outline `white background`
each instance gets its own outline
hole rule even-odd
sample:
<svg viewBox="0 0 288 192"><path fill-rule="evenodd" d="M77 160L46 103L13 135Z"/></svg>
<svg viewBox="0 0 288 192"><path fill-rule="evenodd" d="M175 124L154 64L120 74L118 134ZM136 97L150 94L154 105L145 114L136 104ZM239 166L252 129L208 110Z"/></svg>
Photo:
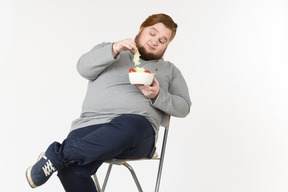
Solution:
<svg viewBox="0 0 288 192"><path fill-rule="evenodd" d="M179 25L178 33L168 49L165 57L180 68L188 83L193 104L190 115L184 119L172 118L166 158L160 190L166 192L288 192L288 126L287 122L288 110L287 71L288 35L288 5L286 0L193 0L189 1L179 0L175 1L165 0L128 1L64 0L8 0L0 0L0 104L1 132L0 185L1 191L64 191L55 173L44 186L31 190L25 179L25 171L28 166L36 161L38 154L55 140L60 142L66 137L72 121L79 116L86 89L87 81L78 75L75 66L79 57L95 45L104 41L114 42L129 37L134 38L142 21L151 14L163 12L169 14ZM125 167L116 167L111 176L110 184L106 191L137 191ZM155 162L134 164L138 173L145 192L152 192L156 173ZM101 179L106 168L104 165L99 172Z"/></svg>

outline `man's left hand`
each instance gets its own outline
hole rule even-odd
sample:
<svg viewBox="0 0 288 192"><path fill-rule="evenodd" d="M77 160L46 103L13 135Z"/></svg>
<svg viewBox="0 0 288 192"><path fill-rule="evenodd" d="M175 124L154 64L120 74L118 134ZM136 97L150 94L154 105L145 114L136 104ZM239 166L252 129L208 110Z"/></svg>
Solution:
<svg viewBox="0 0 288 192"><path fill-rule="evenodd" d="M149 98L150 99L155 100L157 97L159 93L160 89L159 83L157 79L154 76L152 85L136 85L134 86L138 87L145 97Z"/></svg>

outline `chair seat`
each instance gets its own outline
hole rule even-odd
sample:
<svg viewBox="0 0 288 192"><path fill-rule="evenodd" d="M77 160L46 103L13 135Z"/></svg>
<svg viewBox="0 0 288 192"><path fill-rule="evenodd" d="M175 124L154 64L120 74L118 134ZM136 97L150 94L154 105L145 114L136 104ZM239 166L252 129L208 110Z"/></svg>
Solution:
<svg viewBox="0 0 288 192"><path fill-rule="evenodd" d="M106 163L118 165L122 165L126 163L128 161L134 161L143 160L147 160L148 158L132 159L121 159L113 158L109 160L106 160L105 163ZM151 159L157 159L158 157L158 155L156 151Z"/></svg>

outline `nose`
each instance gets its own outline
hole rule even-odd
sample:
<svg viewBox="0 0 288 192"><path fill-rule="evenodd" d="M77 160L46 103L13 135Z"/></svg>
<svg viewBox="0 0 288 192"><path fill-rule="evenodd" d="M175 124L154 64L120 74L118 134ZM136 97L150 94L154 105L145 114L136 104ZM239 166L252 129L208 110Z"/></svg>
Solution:
<svg viewBox="0 0 288 192"><path fill-rule="evenodd" d="M158 44L158 42L157 37L156 39L155 37L151 39L151 42L153 46L157 46Z"/></svg>

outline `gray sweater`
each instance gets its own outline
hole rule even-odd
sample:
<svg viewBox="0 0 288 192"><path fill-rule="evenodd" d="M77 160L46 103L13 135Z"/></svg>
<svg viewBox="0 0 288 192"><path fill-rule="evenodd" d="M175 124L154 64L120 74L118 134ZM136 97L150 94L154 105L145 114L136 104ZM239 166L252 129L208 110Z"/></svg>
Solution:
<svg viewBox="0 0 288 192"><path fill-rule="evenodd" d="M167 119L168 115L179 117L184 117L189 113L191 103L187 86L185 81L181 73L173 64L162 59L158 60L148 61L140 60L140 66L154 73L160 85L160 91L156 100L152 101L144 96L138 88L129 83L128 72L130 68L134 68L134 64L133 60L134 54L132 51L122 51L115 59L112 55L112 43L103 43L96 46L89 52L81 56L77 64L77 69L81 76L89 80L86 96L82 108L81 117L73 121L71 131L83 127L95 124L107 123L116 117L122 114L136 114L144 116L150 121L154 128L157 139L159 126L167 124Z"/></svg>

